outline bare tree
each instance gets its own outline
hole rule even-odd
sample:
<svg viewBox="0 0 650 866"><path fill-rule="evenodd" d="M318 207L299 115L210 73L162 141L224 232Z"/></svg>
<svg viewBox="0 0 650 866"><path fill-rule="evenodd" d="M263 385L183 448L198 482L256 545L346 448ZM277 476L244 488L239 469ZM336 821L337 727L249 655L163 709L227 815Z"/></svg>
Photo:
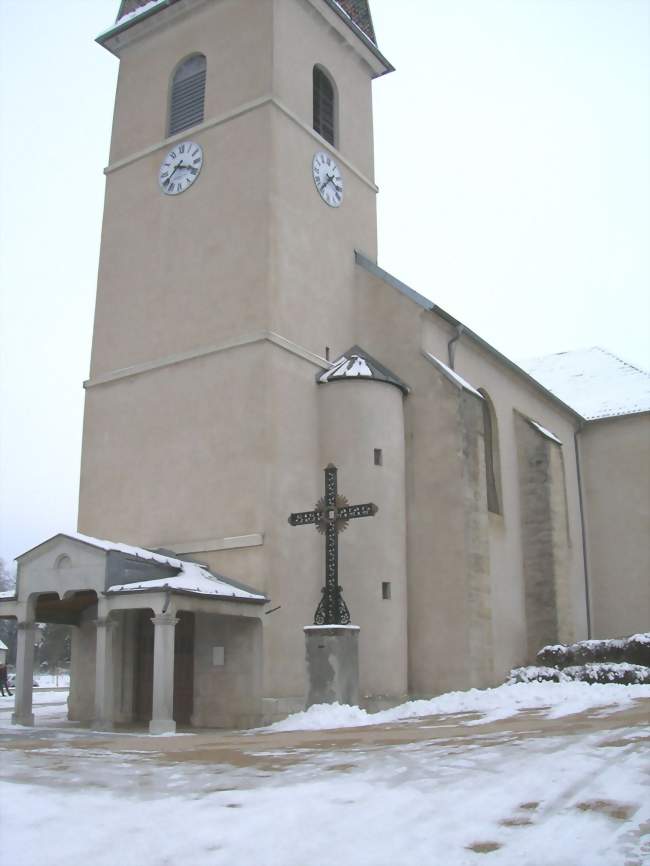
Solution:
<svg viewBox="0 0 650 866"><path fill-rule="evenodd" d="M0 639L8 648L7 664L15 664L16 642L16 619L0 619ZM0 559L0 592L14 591L16 582L15 577L10 568L1 557Z"/></svg>

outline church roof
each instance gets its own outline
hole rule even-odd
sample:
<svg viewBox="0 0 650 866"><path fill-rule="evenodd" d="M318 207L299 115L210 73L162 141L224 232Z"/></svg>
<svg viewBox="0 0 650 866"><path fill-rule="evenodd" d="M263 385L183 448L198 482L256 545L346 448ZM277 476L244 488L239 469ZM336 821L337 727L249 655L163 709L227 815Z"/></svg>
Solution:
<svg viewBox="0 0 650 866"><path fill-rule="evenodd" d="M336 4L348 15L354 24L362 30L365 34L375 45L377 44L368 0L335 0Z"/></svg>
<svg viewBox="0 0 650 866"><path fill-rule="evenodd" d="M359 28L366 37L376 46L376 39L368 0L326 0L327 4L342 11L353 26ZM133 18L150 10L152 11L157 7L172 5L178 0L121 0L120 6L116 20L116 24L122 24Z"/></svg>
<svg viewBox="0 0 650 866"><path fill-rule="evenodd" d="M599 347L559 353L522 362L523 368L543 385L587 420L591 420L635 414L650 411L650 374L624 361L613 354Z"/></svg>
<svg viewBox="0 0 650 866"><path fill-rule="evenodd" d="M337 381L362 379L383 382L394 385L402 390L404 394L409 394L410 388L401 379L359 346L355 345L335 360L329 370L317 375L317 382L325 384Z"/></svg>

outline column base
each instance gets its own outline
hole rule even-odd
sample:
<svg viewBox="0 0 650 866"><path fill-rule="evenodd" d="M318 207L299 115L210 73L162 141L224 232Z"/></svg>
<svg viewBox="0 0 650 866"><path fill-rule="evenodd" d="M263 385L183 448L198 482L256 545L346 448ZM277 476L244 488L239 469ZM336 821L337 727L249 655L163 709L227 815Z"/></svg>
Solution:
<svg viewBox="0 0 650 866"><path fill-rule="evenodd" d="M25 716L20 716L15 713L12 713L11 718L11 724L14 725L33 727L35 718L33 712Z"/></svg>
<svg viewBox="0 0 650 866"><path fill-rule="evenodd" d="M176 734L176 722L173 720L151 720L149 726L149 734Z"/></svg>
<svg viewBox="0 0 650 866"><path fill-rule="evenodd" d="M112 732L114 729L114 723L110 720L103 720L94 720L91 724L91 729L95 731L102 732Z"/></svg>

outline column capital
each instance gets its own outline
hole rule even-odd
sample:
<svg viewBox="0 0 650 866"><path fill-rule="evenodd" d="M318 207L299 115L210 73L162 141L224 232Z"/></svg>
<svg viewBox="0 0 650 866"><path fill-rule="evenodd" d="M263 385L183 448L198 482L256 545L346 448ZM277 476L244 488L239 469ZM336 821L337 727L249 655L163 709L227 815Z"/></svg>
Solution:
<svg viewBox="0 0 650 866"><path fill-rule="evenodd" d="M151 618L151 622L156 626L164 626L175 627L180 620L173 614L161 614Z"/></svg>

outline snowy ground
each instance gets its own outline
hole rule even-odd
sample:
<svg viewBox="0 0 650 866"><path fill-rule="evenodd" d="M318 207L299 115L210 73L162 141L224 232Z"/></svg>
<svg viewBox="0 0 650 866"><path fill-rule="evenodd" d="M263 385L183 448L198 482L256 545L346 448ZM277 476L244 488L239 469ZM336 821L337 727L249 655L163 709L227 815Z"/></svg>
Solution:
<svg viewBox="0 0 650 866"><path fill-rule="evenodd" d="M271 729L243 734L204 732L174 737L146 737L137 732L109 735L82 730L64 721L66 691L35 692L36 729L10 727L11 699L0 698L0 817L4 861L19 866L62 866L74 861L102 866L173 866L187 861L195 866L327 866L472 866L649 866L650 858L649 726L650 686L594 686L575 684L531 684L442 696L431 702L416 702L370 719L352 708L313 709Z"/></svg>

